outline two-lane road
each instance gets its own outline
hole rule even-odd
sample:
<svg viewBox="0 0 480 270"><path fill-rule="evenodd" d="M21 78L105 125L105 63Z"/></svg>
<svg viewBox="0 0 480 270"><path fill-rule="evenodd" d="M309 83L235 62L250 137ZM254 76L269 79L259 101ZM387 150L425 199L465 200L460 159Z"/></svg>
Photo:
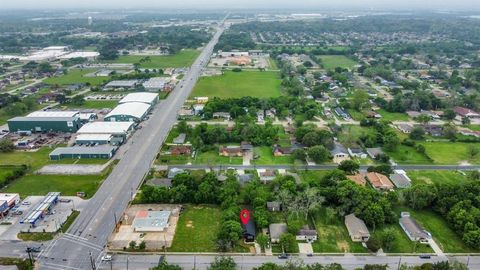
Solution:
<svg viewBox="0 0 480 270"><path fill-rule="evenodd" d="M177 113L192 90L203 68L207 63L220 36L225 29L221 26L210 41L205 47L186 75L167 99L159 103L154 110L148 122L129 139L132 143L127 152L104 182L100 188L70 228L68 232L55 240L38 255L39 269L93 269L100 259L109 236L115 228L115 222L123 213L132 197L132 195L141 183L153 162L156 155L171 128L175 124Z"/></svg>

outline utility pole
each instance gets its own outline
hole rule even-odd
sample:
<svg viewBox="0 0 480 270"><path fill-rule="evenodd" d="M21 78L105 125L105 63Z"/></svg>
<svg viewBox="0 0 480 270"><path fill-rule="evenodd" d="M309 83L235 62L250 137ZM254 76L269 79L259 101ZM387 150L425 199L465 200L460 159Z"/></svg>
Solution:
<svg viewBox="0 0 480 270"><path fill-rule="evenodd" d="M129 268L129 258L127 255L126 265L126 269L128 270Z"/></svg>
<svg viewBox="0 0 480 270"><path fill-rule="evenodd" d="M33 265L33 261L31 252L31 248L29 247L28 246L26 250L29 258L30 264L32 267Z"/></svg>
<svg viewBox="0 0 480 270"><path fill-rule="evenodd" d="M115 225L115 227L117 223L117 219L116 214L117 213L113 212Z"/></svg>
<svg viewBox="0 0 480 270"><path fill-rule="evenodd" d="M400 256L397 269L399 270L400 269L402 257Z"/></svg>
<svg viewBox="0 0 480 270"><path fill-rule="evenodd" d="M91 264L92 270L96 270L95 263L93 259L92 254L90 251L89 254Z"/></svg>

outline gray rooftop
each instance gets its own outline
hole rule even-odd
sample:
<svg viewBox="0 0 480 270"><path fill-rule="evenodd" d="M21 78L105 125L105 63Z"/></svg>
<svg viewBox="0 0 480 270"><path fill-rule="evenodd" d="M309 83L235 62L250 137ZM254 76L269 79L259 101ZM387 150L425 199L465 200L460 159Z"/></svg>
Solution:
<svg viewBox="0 0 480 270"><path fill-rule="evenodd" d="M113 146L101 145L103 146L91 147L61 147L57 148L50 153L50 155L74 154L109 154L113 152L113 151L117 148Z"/></svg>
<svg viewBox="0 0 480 270"><path fill-rule="evenodd" d="M369 231L363 220L362 220L358 218L353 213L346 216L345 217L345 224L351 236L352 235L369 235Z"/></svg>
<svg viewBox="0 0 480 270"><path fill-rule="evenodd" d="M287 232L287 225L284 223L274 223L269 225L269 231L271 240L272 239L279 239L281 235Z"/></svg>
<svg viewBox="0 0 480 270"><path fill-rule="evenodd" d="M411 186L411 182L410 182L408 177L404 174L400 174L396 173L394 174L390 174L389 176L390 180L394 183L397 188L406 188Z"/></svg>
<svg viewBox="0 0 480 270"><path fill-rule="evenodd" d="M9 121L16 121L21 122L19 121L26 122L36 122L55 121L63 122L66 121L74 121L80 118L78 116L76 117L31 117L25 116L27 117L15 117L8 120Z"/></svg>

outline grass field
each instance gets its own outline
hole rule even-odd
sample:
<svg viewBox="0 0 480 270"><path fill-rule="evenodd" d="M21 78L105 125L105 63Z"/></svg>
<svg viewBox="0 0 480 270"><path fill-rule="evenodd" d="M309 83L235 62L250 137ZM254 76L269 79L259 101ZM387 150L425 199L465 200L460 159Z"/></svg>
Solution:
<svg viewBox="0 0 480 270"><path fill-rule="evenodd" d="M112 109L118 105L118 100L86 100L84 104L80 106L71 104L64 104L60 105L63 107L64 106L68 108L72 108L91 109L101 109L108 108Z"/></svg>
<svg viewBox="0 0 480 270"><path fill-rule="evenodd" d="M291 156L285 156L275 157L272 152L272 147L265 146L263 147L255 147L254 151L256 156L257 154L259 159L255 159L254 162L255 164L260 165L278 164L281 165L288 164L292 164L294 160Z"/></svg>
<svg viewBox="0 0 480 270"><path fill-rule="evenodd" d="M54 85L54 84L63 85L67 85L77 83L89 83L94 86L100 85L106 83L109 79L109 77L87 77L83 75L97 71L94 69L70 69L67 74L57 77L53 77L45 79L43 83Z"/></svg>
<svg viewBox="0 0 480 270"><path fill-rule="evenodd" d="M150 61L146 62L140 63L140 60L146 56L131 55L121 56L113 62L118 63L128 63L130 64L139 63L141 68L145 68L154 69L152 68L186 67L191 66L199 54L201 52L197 50L183 50L174 55L160 56L150 56Z"/></svg>
<svg viewBox="0 0 480 270"><path fill-rule="evenodd" d="M255 71L232 72L228 71L222 76L203 77L199 80L192 93L191 96L203 96L225 98L238 98L246 96L256 97L260 98L277 97L281 95L280 82L279 73L270 71L265 72Z"/></svg>
<svg viewBox="0 0 480 270"><path fill-rule="evenodd" d="M473 164L480 164L480 155L476 155L474 158L470 158L468 154L468 149L474 147L480 150L480 143L473 143L451 142L426 142L422 143L426 149L426 153L433 159L435 164L452 164L450 165L458 164L462 162L467 162Z"/></svg>
<svg viewBox="0 0 480 270"><path fill-rule="evenodd" d="M201 206L187 206L185 210L181 213L178 221L172 247L167 251L178 252L215 252L217 249L216 241L221 219L221 210L217 207L199 205Z"/></svg>
<svg viewBox="0 0 480 270"><path fill-rule="evenodd" d="M193 161L193 164L204 164L202 165L209 164L213 164L217 165L222 164L228 164L237 165L242 164L242 158L240 157L228 157L220 156L217 151L208 151L206 152L198 153Z"/></svg>
<svg viewBox="0 0 480 270"><path fill-rule="evenodd" d="M3 186L4 182L6 177L12 174L15 169L14 167L1 167L0 170L0 186Z"/></svg>
<svg viewBox="0 0 480 270"><path fill-rule="evenodd" d="M93 195L103 180L103 175L97 175L42 175L32 174L24 176L20 179L15 181L1 191L4 192L19 193L22 198L32 195L45 195L51 191L57 191L62 193L62 195L69 196L75 196L77 191L81 191L85 192L87 198L93 196Z"/></svg>
<svg viewBox="0 0 480 270"><path fill-rule="evenodd" d="M463 182L467 180L466 176L456 171L422 171L419 170L415 171L408 171L408 175L411 179L413 185L418 184L431 184L450 183L454 183Z"/></svg>
<svg viewBox="0 0 480 270"><path fill-rule="evenodd" d="M379 239L383 231L390 229L395 232L395 240L390 250L384 251L388 253L431 253L434 251L426 245L411 241L402 229L399 224L395 223L395 224L386 225L379 228L374 231L376 232L370 233L375 236Z"/></svg>
<svg viewBox="0 0 480 270"><path fill-rule="evenodd" d="M419 153L412 147L407 146L403 145L399 145L396 151L390 152L385 152L396 162L402 164L431 164L432 162L424 155Z"/></svg>
<svg viewBox="0 0 480 270"><path fill-rule="evenodd" d="M403 113L396 113L388 112L382 109L381 109L376 112L378 113L382 116L382 120L391 121L408 121L409 119L408 115L407 115Z"/></svg>
<svg viewBox="0 0 480 270"><path fill-rule="evenodd" d="M470 124L472 125L464 125L464 127L466 127L474 131L480 131L480 125L476 125Z"/></svg>
<svg viewBox="0 0 480 270"><path fill-rule="evenodd" d="M341 55L321 55L317 57L322 60L321 64L323 65L324 69L329 70L334 69L337 67L352 69L354 66L358 64L357 62L345 56Z"/></svg>
<svg viewBox="0 0 480 270"><path fill-rule="evenodd" d="M322 178L327 174L330 172L326 170L299 170L297 172L301 179L303 183L318 183L320 180Z"/></svg>
<svg viewBox="0 0 480 270"><path fill-rule="evenodd" d="M473 250L465 245L461 238L453 231L442 217L431 211L426 210L422 211L417 211L407 208L401 208L397 211L405 211L410 212L411 216L428 231L432 234L433 238L443 251L449 253L479 252L480 248L476 250Z"/></svg>
<svg viewBox="0 0 480 270"><path fill-rule="evenodd" d="M350 238L347 230L343 222L343 219L336 217L332 220L328 221L325 214L325 210L323 207L315 216L315 222L318 235L318 240L312 244L314 252L323 252L327 253L330 252L334 253L339 252L346 252L357 253L368 252L360 243L356 243L352 242Z"/></svg>

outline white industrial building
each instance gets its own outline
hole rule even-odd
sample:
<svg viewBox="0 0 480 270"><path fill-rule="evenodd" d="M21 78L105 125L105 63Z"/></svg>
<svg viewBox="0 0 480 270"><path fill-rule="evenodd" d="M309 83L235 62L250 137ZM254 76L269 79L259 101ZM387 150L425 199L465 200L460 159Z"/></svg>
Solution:
<svg viewBox="0 0 480 270"><path fill-rule="evenodd" d="M84 51L74 51L76 52L72 52L59 56L58 59L63 60L65 60L75 58L81 58L94 59L100 55L98 52Z"/></svg>
<svg viewBox="0 0 480 270"><path fill-rule="evenodd" d="M27 115L26 117L79 117L79 111L36 111Z"/></svg>
<svg viewBox="0 0 480 270"><path fill-rule="evenodd" d="M138 80L114 80L105 85L105 87L103 88L108 89L123 88L127 89L136 87L138 83Z"/></svg>
<svg viewBox="0 0 480 270"><path fill-rule="evenodd" d="M149 105L152 106L157 103L159 99L157 94L155 93L139 92L137 93L131 93L127 95L122 99L119 101L119 105L120 104L135 102L144 103Z"/></svg>
<svg viewBox="0 0 480 270"><path fill-rule="evenodd" d="M151 78L143 83L143 87L148 91L159 91L164 89L166 85L170 83L171 82L171 78L169 77L153 77L155 78Z"/></svg>
<svg viewBox="0 0 480 270"><path fill-rule="evenodd" d="M77 135L75 140L76 144L82 145L83 144L110 144L113 138L113 134L80 134L78 135Z"/></svg>
<svg viewBox="0 0 480 270"><path fill-rule="evenodd" d="M171 211L138 211L133 222L133 227L135 232L160 232L165 230L169 225L169 218L171 214Z"/></svg>
<svg viewBox="0 0 480 270"><path fill-rule="evenodd" d="M151 105L145 103L139 102L129 102L127 103L122 103L117 106L109 113L105 116L104 121L119 122L139 122L143 120L149 112Z"/></svg>
<svg viewBox="0 0 480 270"><path fill-rule="evenodd" d="M87 123L80 128L77 132L77 134L111 134L115 136L122 136L126 137L130 131L134 128L134 122L90 122L92 123Z"/></svg>

